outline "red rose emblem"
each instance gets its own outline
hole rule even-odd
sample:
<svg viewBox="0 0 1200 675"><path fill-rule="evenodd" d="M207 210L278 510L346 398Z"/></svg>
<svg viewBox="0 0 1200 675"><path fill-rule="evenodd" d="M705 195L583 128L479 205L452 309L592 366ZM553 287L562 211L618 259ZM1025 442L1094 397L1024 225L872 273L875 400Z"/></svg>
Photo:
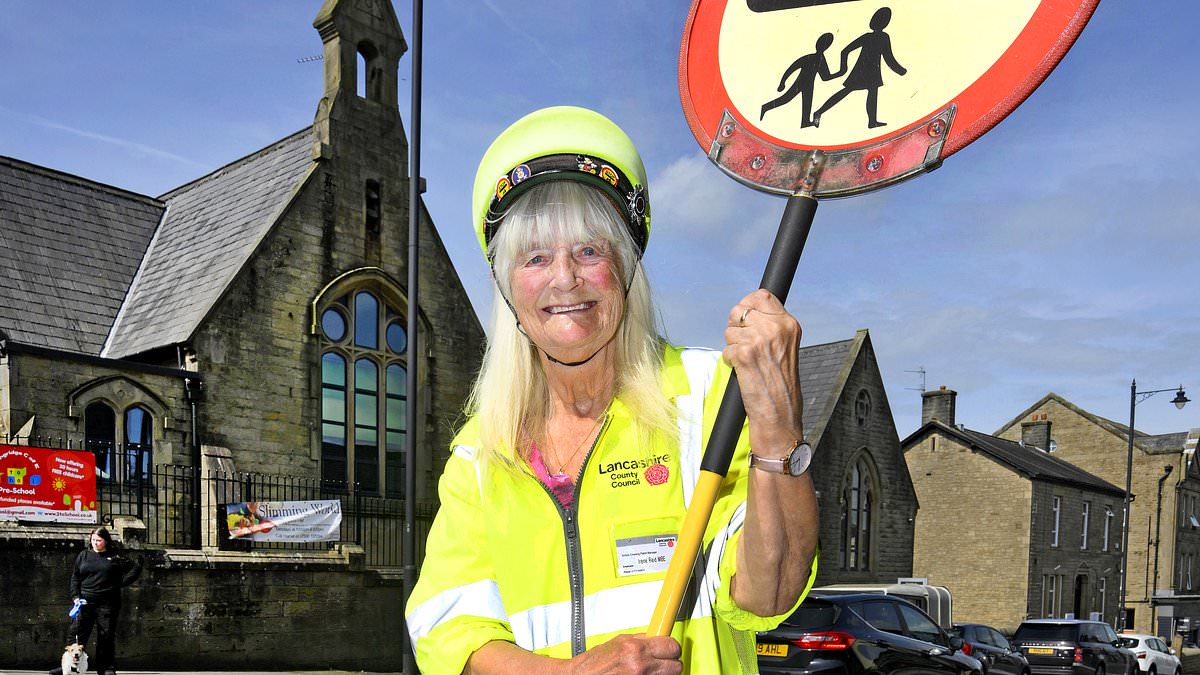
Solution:
<svg viewBox="0 0 1200 675"><path fill-rule="evenodd" d="M651 466L647 468L644 474L646 481L652 485L660 485L666 482L669 477L669 470L667 466L660 463Z"/></svg>

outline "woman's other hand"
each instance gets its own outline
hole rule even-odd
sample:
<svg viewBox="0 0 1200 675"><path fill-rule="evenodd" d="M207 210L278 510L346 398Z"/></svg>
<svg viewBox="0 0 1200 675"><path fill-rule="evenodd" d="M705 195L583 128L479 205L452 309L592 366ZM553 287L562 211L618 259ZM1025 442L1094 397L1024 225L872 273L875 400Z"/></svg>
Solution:
<svg viewBox="0 0 1200 675"><path fill-rule="evenodd" d="M573 675L611 674L630 675L676 675L682 672L680 644L670 636L649 637L642 635L622 634L571 659L567 672Z"/></svg>

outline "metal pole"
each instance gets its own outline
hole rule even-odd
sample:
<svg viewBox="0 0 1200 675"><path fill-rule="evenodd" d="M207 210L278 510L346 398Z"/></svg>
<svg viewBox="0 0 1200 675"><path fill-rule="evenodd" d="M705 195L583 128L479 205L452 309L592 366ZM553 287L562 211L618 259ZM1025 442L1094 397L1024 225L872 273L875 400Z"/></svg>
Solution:
<svg viewBox="0 0 1200 675"><path fill-rule="evenodd" d="M418 290L419 232L421 208L420 167L421 94L423 0L413 0L411 110L409 146L409 225L407 336L407 362L404 512L404 539L402 545L403 584L401 614L406 606L417 577L415 552L416 546L415 526L416 470L418 351ZM401 637L403 673L417 674L414 653L409 640L406 621L403 621L404 633Z"/></svg>
<svg viewBox="0 0 1200 675"><path fill-rule="evenodd" d="M1130 414L1128 430L1128 438L1126 472L1123 513L1122 550L1120 573L1120 588L1119 615L1117 621L1117 629L1123 631L1126 627L1126 595L1128 552L1128 538L1130 507L1132 465L1133 455L1133 443L1136 397L1136 380L1132 380L1130 388Z"/></svg>

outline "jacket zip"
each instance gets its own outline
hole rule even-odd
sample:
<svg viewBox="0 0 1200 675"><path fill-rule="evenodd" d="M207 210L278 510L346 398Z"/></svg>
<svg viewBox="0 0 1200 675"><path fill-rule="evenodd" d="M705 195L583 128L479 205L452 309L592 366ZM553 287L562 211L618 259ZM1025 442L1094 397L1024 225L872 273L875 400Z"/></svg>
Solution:
<svg viewBox="0 0 1200 675"><path fill-rule="evenodd" d="M557 509L563 522L566 550L566 558L571 595L572 635L572 655L577 656L586 650L586 633L584 623L584 601L583 566L577 516L577 508L582 480L591 457L608 427L610 420L606 420L584 459L577 477L571 507L564 507L550 489L539 479L535 478L546 492Z"/></svg>

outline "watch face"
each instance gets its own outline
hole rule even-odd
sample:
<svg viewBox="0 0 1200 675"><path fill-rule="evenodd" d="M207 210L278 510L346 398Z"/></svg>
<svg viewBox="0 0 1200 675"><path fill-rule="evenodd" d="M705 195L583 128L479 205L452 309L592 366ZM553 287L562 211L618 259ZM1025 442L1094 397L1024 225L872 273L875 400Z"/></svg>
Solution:
<svg viewBox="0 0 1200 675"><path fill-rule="evenodd" d="M797 476L805 472L810 466L812 455L812 450L810 445L806 442L801 442L789 455L788 474Z"/></svg>

